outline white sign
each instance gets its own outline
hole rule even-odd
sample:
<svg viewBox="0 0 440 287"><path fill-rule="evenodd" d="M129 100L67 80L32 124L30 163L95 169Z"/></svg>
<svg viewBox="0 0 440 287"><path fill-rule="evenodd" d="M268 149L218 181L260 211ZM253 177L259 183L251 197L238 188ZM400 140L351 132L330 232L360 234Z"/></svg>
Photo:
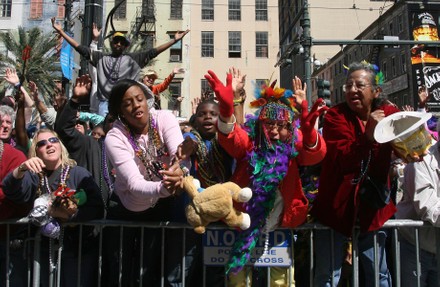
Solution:
<svg viewBox="0 0 440 287"><path fill-rule="evenodd" d="M269 249L264 253L264 247L265 239L262 235L258 241L256 246L251 254L250 261L246 264L258 267L276 266L281 267L287 267L291 266L292 261L291 257L292 235L289 230L279 230L269 233ZM239 233L234 230L208 230L203 236L204 265L212 266L223 266L228 262L231 250Z"/></svg>

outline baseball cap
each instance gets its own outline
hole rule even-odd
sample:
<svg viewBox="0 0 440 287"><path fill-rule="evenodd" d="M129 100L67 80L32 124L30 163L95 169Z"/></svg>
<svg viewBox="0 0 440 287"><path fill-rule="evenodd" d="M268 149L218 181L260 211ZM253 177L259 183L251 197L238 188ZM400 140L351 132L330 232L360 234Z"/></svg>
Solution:
<svg viewBox="0 0 440 287"><path fill-rule="evenodd" d="M130 45L130 42L125 35L121 32L115 32L112 37L112 40L115 40L117 38L123 42L126 47Z"/></svg>

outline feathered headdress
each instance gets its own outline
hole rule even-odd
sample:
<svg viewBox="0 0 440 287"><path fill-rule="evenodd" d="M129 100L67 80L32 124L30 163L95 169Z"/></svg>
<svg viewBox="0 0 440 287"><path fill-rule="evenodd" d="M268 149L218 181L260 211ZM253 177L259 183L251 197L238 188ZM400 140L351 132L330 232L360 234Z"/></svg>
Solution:
<svg viewBox="0 0 440 287"><path fill-rule="evenodd" d="M262 89L255 88L255 100L250 103L250 106L254 108L261 108L257 111L260 120L266 119L279 120L285 120L292 124L295 117L295 114L299 112L296 110L295 105L296 104L293 91L283 88L275 87L276 79L271 85L263 84Z"/></svg>
<svg viewBox="0 0 440 287"><path fill-rule="evenodd" d="M382 85L384 82L385 78L383 73L376 64L372 64L368 62L365 60L364 60L360 63L367 66L372 70L375 72L375 85Z"/></svg>

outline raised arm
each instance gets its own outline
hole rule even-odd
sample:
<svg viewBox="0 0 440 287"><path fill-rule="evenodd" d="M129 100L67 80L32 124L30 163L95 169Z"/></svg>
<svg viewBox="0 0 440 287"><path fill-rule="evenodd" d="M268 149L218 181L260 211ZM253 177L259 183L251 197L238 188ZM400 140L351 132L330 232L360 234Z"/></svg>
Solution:
<svg viewBox="0 0 440 287"><path fill-rule="evenodd" d="M234 94L234 98L233 102L234 106L234 114L236 118L237 124L241 125L244 124L244 105L246 98L246 92L244 88L245 84L246 75L242 74L240 70L234 67L229 68L229 73L232 74L232 89Z"/></svg>
<svg viewBox="0 0 440 287"><path fill-rule="evenodd" d="M173 39L155 48L157 50L157 54L159 54L166 50L179 41L183 39L183 37L191 30L187 29L186 31L180 31L176 32Z"/></svg>
<svg viewBox="0 0 440 287"><path fill-rule="evenodd" d="M70 45L76 49L79 45L79 43L77 42L71 37L65 33L61 25L57 23L55 17L53 17L51 18L52 26L56 32L62 36Z"/></svg>
<svg viewBox="0 0 440 287"><path fill-rule="evenodd" d="M26 108L32 107L34 105L34 101L32 100L27 92L22 85L24 83L20 83L19 77L18 76L15 69L7 68L5 72L5 76L4 79L10 84L17 88L23 93L24 97L24 104Z"/></svg>
<svg viewBox="0 0 440 287"><path fill-rule="evenodd" d="M47 112L48 111L47 107L44 102L40 100L39 96L38 89L37 85L32 81L30 81L29 84L30 94L32 97L35 103L35 106L40 114L43 114Z"/></svg>
<svg viewBox="0 0 440 287"><path fill-rule="evenodd" d="M28 145L29 139L26 131L25 122L24 98L24 95L22 91L18 91L17 95L16 96L17 108L15 124L15 128L17 144L22 147L27 151L28 149Z"/></svg>
<svg viewBox="0 0 440 287"><path fill-rule="evenodd" d="M219 108L220 114L219 118L225 123L230 123L234 122L234 117L232 117L234 110L233 105L233 101L234 95L232 87L232 73L227 73L226 86L219 80L216 74L212 71L208 69L208 74L205 74L205 79L207 79L209 84L214 92L219 103Z"/></svg>

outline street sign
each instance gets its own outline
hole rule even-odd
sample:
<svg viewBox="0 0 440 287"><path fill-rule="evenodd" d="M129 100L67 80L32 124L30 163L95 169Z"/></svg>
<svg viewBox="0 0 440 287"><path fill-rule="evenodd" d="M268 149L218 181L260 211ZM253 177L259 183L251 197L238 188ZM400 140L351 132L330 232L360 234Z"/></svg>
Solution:
<svg viewBox="0 0 440 287"><path fill-rule="evenodd" d="M287 267L291 266L292 262L291 254L292 242L292 233L288 230L277 230L269 233L269 248L265 253L264 248L265 240L263 236L260 237L256 247L252 252L250 260L247 265L252 265L258 267L266 267L270 266ZM207 230L203 237L204 264L210 266L223 266L228 262L231 250L238 237L238 232L234 230Z"/></svg>

